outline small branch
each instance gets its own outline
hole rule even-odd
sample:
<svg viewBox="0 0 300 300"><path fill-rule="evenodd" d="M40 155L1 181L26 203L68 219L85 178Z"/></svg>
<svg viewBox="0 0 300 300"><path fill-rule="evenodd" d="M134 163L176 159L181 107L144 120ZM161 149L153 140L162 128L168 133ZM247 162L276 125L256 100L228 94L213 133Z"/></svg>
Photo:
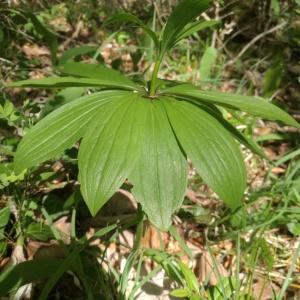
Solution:
<svg viewBox="0 0 300 300"><path fill-rule="evenodd" d="M267 35L272 33L280 29L286 25L288 23L286 22L282 22L282 23L258 35L254 38L246 45L243 48L235 58L227 63L226 65L231 65L235 63L246 51L258 41Z"/></svg>

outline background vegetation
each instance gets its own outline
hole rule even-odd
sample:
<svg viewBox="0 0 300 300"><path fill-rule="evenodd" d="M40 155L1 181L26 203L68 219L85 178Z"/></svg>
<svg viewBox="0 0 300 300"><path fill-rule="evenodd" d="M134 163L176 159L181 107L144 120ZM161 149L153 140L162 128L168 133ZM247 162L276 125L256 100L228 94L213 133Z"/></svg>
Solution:
<svg viewBox="0 0 300 300"><path fill-rule="evenodd" d="M261 120L241 113L222 111L227 120L260 146L272 161L265 160L243 148L248 174L248 188L246 192L244 209L240 215L232 215L202 181L190 165L189 184L184 204L174 217L170 232L160 232L148 222L138 250L134 243L139 217L136 203L130 193L130 186L125 184L96 217L92 218L82 200L77 181L77 145L60 157L16 176L13 170L13 157L18 143L28 128L57 107L85 93L84 88L69 88L60 90L6 89L5 85L15 80L46 77L55 74L57 63L69 60L103 63L123 72L137 77L142 73L147 77L151 68L153 45L140 29L129 25L103 24L114 13L124 9L133 13L158 31L177 1L102 1L4 1L0 5L0 196L0 295L17 299L166 299L178 297L194 299L300 299L300 187L299 134L296 129ZM208 89L250 95L264 96L291 114L299 121L300 75L300 1L258 0L233 1L215 1L202 18L221 21L219 26L201 32L179 43L169 59L165 61L160 72L161 78L191 82Z"/></svg>

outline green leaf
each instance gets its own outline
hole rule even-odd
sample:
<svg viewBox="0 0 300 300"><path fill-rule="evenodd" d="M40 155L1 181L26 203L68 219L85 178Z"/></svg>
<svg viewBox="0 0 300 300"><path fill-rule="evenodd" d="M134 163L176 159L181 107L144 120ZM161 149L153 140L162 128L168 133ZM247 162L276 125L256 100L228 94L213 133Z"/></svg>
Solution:
<svg viewBox="0 0 300 300"><path fill-rule="evenodd" d="M268 160L268 158L263 151L255 141L250 138L248 138L237 129L230 123L226 120L223 117L222 113L213 104L207 103L202 103L196 100L191 99L189 102L193 103L198 106L202 109L206 111L221 123L221 125L225 128L231 133L234 138L250 150L260 156Z"/></svg>
<svg viewBox="0 0 300 300"><path fill-rule="evenodd" d="M219 279L219 283L215 286L210 287L209 300L217 300L232 299L233 294L236 289L237 284L236 279L235 277L220 277ZM253 299L248 297L244 297L247 299L251 300ZM240 296L240 298L245 299Z"/></svg>
<svg viewBox="0 0 300 300"><path fill-rule="evenodd" d="M173 11L168 19L165 27L163 33L161 42L162 48L162 54L171 47L173 46L175 41L176 41L179 34L185 27L188 23L192 21L209 7L210 0L183 0L179 2L179 3Z"/></svg>
<svg viewBox="0 0 300 300"><path fill-rule="evenodd" d="M203 179L219 196L230 208L235 209L239 206L246 184L246 171L241 153L236 143L226 129L213 117L205 111L187 102L172 99L164 102L170 121L177 137L183 149L191 160L200 175Z"/></svg>
<svg viewBox="0 0 300 300"><path fill-rule="evenodd" d="M152 31L149 26L148 26L137 17L129 13L123 12L116 14L110 18L105 22L105 24L114 23L119 22L117 23L123 22L127 22L138 25L140 27L145 31L153 41L157 48L159 43L159 42L155 32Z"/></svg>
<svg viewBox="0 0 300 300"><path fill-rule="evenodd" d="M187 285L190 291L195 292L199 292L199 284L197 279L193 271L189 268L183 263L180 261L178 261L178 264L180 268L180 270L183 274Z"/></svg>
<svg viewBox="0 0 300 300"><path fill-rule="evenodd" d="M29 237L42 241L47 241L51 238L53 238L53 235L51 229L48 225L41 223L30 223L26 229L25 234Z"/></svg>
<svg viewBox="0 0 300 300"><path fill-rule="evenodd" d="M271 120L281 121L289 125L300 129L300 124L295 120L287 113L276 106L266 101L262 98L256 97L245 96L234 94L223 93L210 91L205 91L198 88L192 85L188 84L184 84L165 89L161 92L168 94L176 95L180 97L189 97L199 101L207 102L212 103L223 106L228 108L240 110L256 116Z"/></svg>
<svg viewBox="0 0 300 300"><path fill-rule="evenodd" d="M211 78L211 71L214 66L215 63L218 55L218 51L213 47L207 47L201 59L200 64L200 80L206 82L204 81L209 81Z"/></svg>
<svg viewBox="0 0 300 300"><path fill-rule="evenodd" d="M36 16L34 13L28 12L27 13L28 17L30 18L33 25L37 32L42 35L49 48L51 53L52 63L55 64L57 60L58 43L57 36L51 31L43 24L41 22Z"/></svg>
<svg viewBox="0 0 300 300"><path fill-rule="evenodd" d="M264 92L264 96L272 96L273 93L278 89L279 89L282 78L283 69L283 65L282 61L278 59L274 65L266 71L264 76L263 83Z"/></svg>
<svg viewBox="0 0 300 300"><path fill-rule="evenodd" d="M105 106L103 110L99 111L87 130L79 150L79 177L81 185L81 190L85 201L92 215L95 215L103 205L115 192L127 178L139 156L140 150L139 145L143 137L146 104L148 100L134 93L127 93L117 102L113 102Z"/></svg>
<svg viewBox="0 0 300 300"><path fill-rule="evenodd" d="M46 258L48 259L41 259L23 262L19 264L11 266L1 272L0 277L0 295L3 296L12 291L17 289L22 286L29 283L41 280L52 275L61 264L62 260L56 259Z"/></svg>
<svg viewBox="0 0 300 300"><path fill-rule="evenodd" d="M86 88L82 87L71 87L60 90L57 94L56 93L53 97L53 98L48 101L47 102L44 107L42 113L43 116L48 114L54 110L68 103L77 99L85 94Z"/></svg>
<svg viewBox="0 0 300 300"><path fill-rule="evenodd" d="M100 80L104 82L109 82L116 85L113 86L118 86L133 89L141 89L134 82L117 71L98 64L90 64L71 62L69 62L58 68L64 74L73 76L78 77L83 77Z"/></svg>
<svg viewBox="0 0 300 300"><path fill-rule="evenodd" d="M7 87L21 87L26 88L24 87L41 88L50 88L73 87L112 87L133 90L139 89L133 82L123 82L118 81L118 78L114 79L109 76L106 78L101 79L95 78L86 78L64 77L50 77L41 79L25 80L15 82L11 84L7 85Z"/></svg>
<svg viewBox="0 0 300 300"><path fill-rule="evenodd" d="M300 223L294 222L290 222L292 223L288 223L287 226L289 232L295 236L300 236Z"/></svg>
<svg viewBox="0 0 300 300"><path fill-rule="evenodd" d="M98 109L102 106L113 100L118 100L122 97L124 92L120 91L103 91L92 95L80 98L67 104L52 112L30 129L25 135L18 146L15 156L15 170L18 174L24 169L37 165L37 164L61 154L65 149L69 148L82 137L86 129L86 126L94 116Z"/></svg>
<svg viewBox="0 0 300 300"><path fill-rule="evenodd" d="M173 297L182 298L186 298L190 295L190 291L187 289L176 289L174 290L169 294Z"/></svg>
<svg viewBox="0 0 300 300"><path fill-rule="evenodd" d="M64 64L69 60L73 58L78 56L96 52L97 51L99 47L95 46L78 46L80 47L76 47L69 49L63 53L64 54L60 57L59 62L60 65Z"/></svg>
<svg viewBox="0 0 300 300"><path fill-rule="evenodd" d="M9 220L10 216L10 211L9 207L5 207L0 210L0 228L2 228L6 226Z"/></svg>
<svg viewBox="0 0 300 300"><path fill-rule="evenodd" d="M180 32L176 38L174 45L178 43L181 40L197 32L207 28L213 27L219 24L220 24L220 22L215 20L204 21L200 20L202 21L197 21L193 23L189 24Z"/></svg>
<svg viewBox="0 0 300 300"><path fill-rule="evenodd" d="M187 162L180 149L171 128L164 108L159 99L152 102L148 101L146 106L147 114L144 125L146 132L144 138L140 143L141 149L141 155L132 173L129 177L130 182L134 185L132 192L135 197L141 204L143 209L148 216L151 222L159 228L165 230L171 225L171 216L175 210L179 208L183 201L187 183Z"/></svg>

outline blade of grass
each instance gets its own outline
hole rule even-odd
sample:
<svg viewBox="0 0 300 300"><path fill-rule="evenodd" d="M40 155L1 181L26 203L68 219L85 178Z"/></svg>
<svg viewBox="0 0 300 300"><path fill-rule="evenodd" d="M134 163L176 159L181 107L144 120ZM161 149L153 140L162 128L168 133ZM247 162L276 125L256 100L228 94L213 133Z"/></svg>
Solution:
<svg viewBox="0 0 300 300"><path fill-rule="evenodd" d="M293 256L292 261L290 266L286 277L279 294L276 300L282 300L285 295L285 293L290 284L292 280L292 274L296 267L298 258L300 257L300 243L298 240L298 245L296 250Z"/></svg>
<svg viewBox="0 0 300 300"><path fill-rule="evenodd" d="M178 242L180 246L189 257L191 260L193 259L193 255L191 250L185 243L178 233L175 227L174 226L170 226L169 229L170 234L172 235L174 239Z"/></svg>
<svg viewBox="0 0 300 300"><path fill-rule="evenodd" d="M239 276L240 270L240 264L241 246L240 233L238 230L236 240L236 272L235 276L236 278L236 289L234 298L235 300L239 300L240 298L240 280Z"/></svg>
<svg viewBox="0 0 300 300"><path fill-rule="evenodd" d="M221 275L219 270L218 265L215 258L209 245L206 246L208 247L206 247L211 258L213 265L214 270L215 268L215 274L219 283L220 283L220 287L222 295L224 300L230 300L227 297L224 285L222 276Z"/></svg>
<svg viewBox="0 0 300 300"><path fill-rule="evenodd" d="M135 286L131 293L133 296L134 297L134 296L138 290L154 276L162 269L162 266L158 265L141 280L139 284ZM134 298L128 298L129 300L133 300Z"/></svg>
<svg viewBox="0 0 300 300"><path fill-rule="evenodd" d="M82 244L78 246L69 254L56 271L49 279L46 283L38 299L41 300L47 300L50 292L61 277L71 266L76 260L76 259L85 246L85 245Z"/></svg>

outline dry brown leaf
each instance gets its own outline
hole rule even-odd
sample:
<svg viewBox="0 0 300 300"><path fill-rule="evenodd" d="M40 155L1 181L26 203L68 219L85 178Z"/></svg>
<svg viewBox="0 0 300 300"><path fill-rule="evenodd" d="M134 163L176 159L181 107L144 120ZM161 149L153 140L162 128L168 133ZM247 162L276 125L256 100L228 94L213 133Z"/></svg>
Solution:
<svg viewBox="0 0 300 300"><path fill-rule="evenodd" d="M40 46L36 44L25 43L21 48L22 52L29 58L32 58L42 56L49 56L51 55L49 49L43 46Z"/></svg>
<svg viewBox="0 0 300 300"><path fill-rule="evenodd" d="M228 273L221 263L220 263L215 259L214 259L217 266L218 270L216 270L214 265L213 260L209 252L204 250L200 256L197 261L196 268L196 273L198 277L201 282L207 281L207 279L211 286L212 285L217 285L218 281L219 275L223 277L228 277Z"/></svg>
<svg viewBox="0 0 300 300"><path fill-rule="evenodd" d="M274 299L274 295L276 295L280 290L280 288L278 286L271 282L265 279L262 279L260 278L257 283L254 284L253 289L253 293L255 297L256 298L262 300L270 300Z"/></svg>
<svg viewBox="0 0 300 300"><path fill-rule="evenodd" d="M281 174L285 173L286 169L281 167L276 167L272 168L271 172L274 174Z"/></svg>
<svg viewBox="0 0 300 300"><path fill-rule="evenodd" d="M53 257L54 258L63 258L65 255L63 248L59 246L57 242L49 243L34 241L29 241L26 248L28 257L30 259L36 259Z"/></svg>
<svg viewBox="0 0 300 300"><path fill-rule="evenodd" d="M64 216L55 221L54 224L53 224L56 229L59 230L62 239L64 243L69 244L71 239L70 235L71 233L71 225L69 221L69 217L68 216Z"/></svg>
<svg viewBox="0 0 300 300"><path fill-rule="evenodd" d="M145 231L141 243L143 248L161 249L161 246L164 247L168 244L169 239L169 235L165 232L159 232L157 228L156 228L148 222L146 220L144 224Z"/></svg>
<svg viewBox="0 0 300 300"><path fill-rule="evenodd" d="M62 16L58 16L60 17L53 18L49 23L54 29L54 31L66 33L68 33L72 31L72 27L68 22L66 18Z"/></svg>
<svg viewBox="0 0 300 300"><path fill-rule="evenodd" d="M3 257L5 258L1 258L0 261L0 271L2 269L9 263L10 259L9 257Z"/></svg>

